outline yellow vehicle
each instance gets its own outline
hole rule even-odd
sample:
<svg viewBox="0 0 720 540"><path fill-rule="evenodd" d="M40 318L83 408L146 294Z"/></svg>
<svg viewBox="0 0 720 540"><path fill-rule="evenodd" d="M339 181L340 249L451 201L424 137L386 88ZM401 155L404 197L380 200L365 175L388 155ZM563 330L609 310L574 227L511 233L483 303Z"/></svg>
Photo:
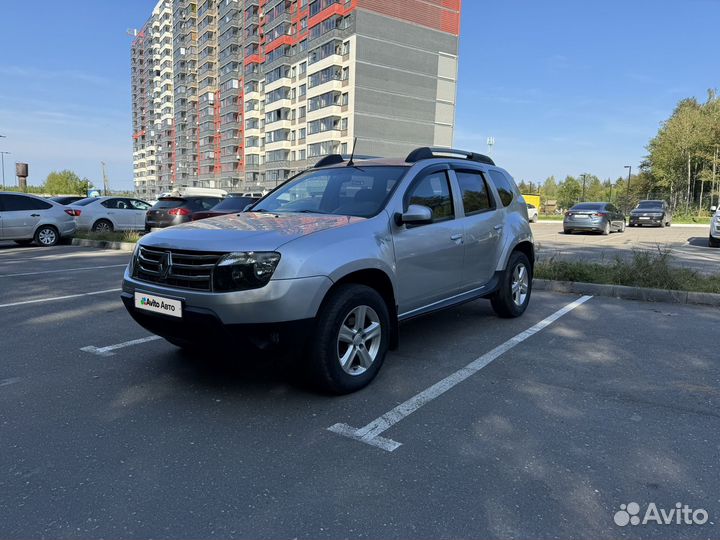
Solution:
<svg viewBox="0 0 720 540"><path fill-rule="evenodd" d="M528 195L522 194L523 198L524 198L526 203L534 205L538 210L539 210L541 206L541 200L539 195Z"/></svg>

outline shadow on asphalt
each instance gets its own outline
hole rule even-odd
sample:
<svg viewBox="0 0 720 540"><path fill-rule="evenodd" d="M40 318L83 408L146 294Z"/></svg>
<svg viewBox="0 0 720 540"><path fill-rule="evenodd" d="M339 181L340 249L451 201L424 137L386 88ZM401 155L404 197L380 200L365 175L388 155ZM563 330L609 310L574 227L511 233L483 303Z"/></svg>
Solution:
<svg viewBox="0 0 720 540"><path fill-rule="evenodd" d="M708 241L708 237L691 237L689 238L688 239L688 245L699 247L709 247Z"/></svg>

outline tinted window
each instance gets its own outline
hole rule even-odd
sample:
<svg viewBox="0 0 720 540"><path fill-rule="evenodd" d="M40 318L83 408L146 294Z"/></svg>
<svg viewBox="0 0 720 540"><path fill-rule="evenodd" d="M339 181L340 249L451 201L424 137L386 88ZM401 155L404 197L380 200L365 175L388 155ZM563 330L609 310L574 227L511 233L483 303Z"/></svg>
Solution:
<svg viewBox="0 0 720 540"><path fill-rule="evenodd" d="M456 174L461 191L466 215L470 215L493 208L484 178L479 172L463 171L457 171Z"/></svg>
<svg viewBox="0 0 720 540"><path fill-rule="evenodd" d="M513 201L515 190L511 183L510 179L501 172L500 171L490 170L489 174L499 194L503 206L507 206Z"/></svg>
<svg viewBox="0 0 720 540"><path fill-rule="evenodd" d="M652 201L640 201L636 208L643 209L654 209L658 208L661 209L664 205L663 201L654 201L650 200Z"/></svg>
<svg viewBox="0 0 720 540"><path fill-rule="evenodd" d="M94 202L98 200L98 197L90 197L78 201L72 204L74 205L85 206Z"/></svg>
<svg viewBox="0 0 720 540"><path fill-rule="evenodd" d="M223 199L217 198L199 198L192 201L194 207L204 210L208 210L214 207L214 206Z"/></svg>
<svg viewBox="0 0 720 540"><path fill-rule="evenodd" d="M604 203L581 203L576 205L571 208L572 211L584 211L591 210L595 211L604 209L605 205Z"/></svg>
<svg viewBox="0 0 720 540"><path fill-rule="evenodd" d="M109 199L100 203L107 208L112 209L130 209L130 203L124 199Z"/></svg>
<svg viewBox="0 0 720 540"><path fill-rule="evenodd" d="M15 211L38 210L44 210L52 208L52 204L46 202L32 197L28 197L20 195L2 195L2 204L4 211Z"/></svg>
<svg viewBox="0 0 720 540"><path fill-rule="evenodd" d="M409 190L406 196L405 210L412 204L421 205L428 207L432 210L433 221L439 221L454 218L454 213L448 179L445 171L440 171L436 173L429 174L413 185Z"/></svg>
<svg viewBox="0 0 720 540"><path fill-rule="evenodd" d="M212 207L212 211L241 211L249 204L251 204L257 200L253 198L249 197L242 197L234 196L225 199L219 202L219 203Z"/></svg>
<svg viewBox="0 0 720 540"><path fill-rule="evenodd" d="M188 202L184 199L180 198L162 198L151 208L158 209L177 208Z"/></svg>

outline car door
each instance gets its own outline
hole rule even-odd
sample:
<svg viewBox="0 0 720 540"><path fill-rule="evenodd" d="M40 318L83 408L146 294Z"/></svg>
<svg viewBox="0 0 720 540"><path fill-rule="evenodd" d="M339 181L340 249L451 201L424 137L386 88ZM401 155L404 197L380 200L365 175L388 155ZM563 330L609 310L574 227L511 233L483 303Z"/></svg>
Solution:
<svg viewBox="0 0 720 540"><path fill-rule="evenodd" d="M132 228L136 230L141 230L145 228L145 220L147 211L152 207L147 203L143 201L136 199L127 199L133 214L133 218L132 222L133 224Z"/></svg>
<svg viewBox="0 0 720 540"><path fill-rule="evenodd" d="M608 212L611 223L611 227L616 229L620 229L624 221L624 217L616 207L612 204L607 204L605 211Z"/></svg>
<svg viewBox="0 0 720 540"><path fill-rule="evenodd" d="M419 311L425 307L457 294L459 288L464 254L462 225L456 218L456 212L447 169L421 173L409 186L403 197L403 213L412 204L427 206L432 210L432 222L421 225L401 225L393 224L393 236L395 252L398 293L399 315L406 315Z"/></svg>
<svg viewBox="0 0 720 540"><path fill-rule="evenodd" d="M133 228L133 222L134 216L130 205L126 198L112 198L104 200L99 204L106 209L107 217L112 221L115 230L128 230Z"/></svg>
<svg viewBox="0 0 720 540"><path fill-rule="evenodd" d="M478 170L466 170L458 169L453 172L458 185L463 214L460 220L463 226L464 252L464 258L461 289L463 292L479 288L488 283L494 276L501 244L503 221L503 211L499 207L483 173Z"/></svg>
<svg viewBox="0 0 720 540"><path fill-rule="evenodd" d="M19 194L1 194L3 213L2 211L3 233L3 238L8 239L29 239L33 237L35 229L40 220L42 212L45 206L52 207L49 203L45 203L34 198Z"/></svg>

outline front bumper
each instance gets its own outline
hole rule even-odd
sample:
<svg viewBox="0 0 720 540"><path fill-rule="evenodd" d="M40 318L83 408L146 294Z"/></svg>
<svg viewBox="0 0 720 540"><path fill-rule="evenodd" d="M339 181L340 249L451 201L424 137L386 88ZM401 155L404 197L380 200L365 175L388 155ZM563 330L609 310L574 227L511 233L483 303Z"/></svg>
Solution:
<svg viewBox="0 0 720 540"><path fill-rule="evenodd" d="M713 238L720 240L720 221L713 220L713 222L711 222L710 229L710 236Z"/></svg>
<svg viewBox="0 0 720 540"><path fill-rule="evenodd" d="M664 220L663 216L636 216L630 215L629 220L629 224L633 226L641 226L646 225L661 226Z"/></svg>
<svg viewBox="0 0 720 540"><path fill-rule="evenodd" d="M272 280L264 287L252 290L229 292L209 292L175 288L158 284L148 283L132 278L126 269L122 287L123 293L132 297L136 291L178 300L183 303L183 312L190 313L194 311L211 314L223 325L250 324L271 324L315 318L323 299L333 283L328 277L321 276L284 280ZM128 310L135 313L136 309L132 303ZM176 325L180 320L172 320Z"/></svg>

